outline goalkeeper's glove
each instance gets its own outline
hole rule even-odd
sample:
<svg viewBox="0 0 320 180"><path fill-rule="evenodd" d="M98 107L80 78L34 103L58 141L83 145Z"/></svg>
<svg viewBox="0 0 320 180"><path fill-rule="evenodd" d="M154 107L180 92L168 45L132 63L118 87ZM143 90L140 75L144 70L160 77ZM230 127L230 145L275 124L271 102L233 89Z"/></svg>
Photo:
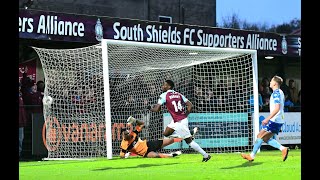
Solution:
<svg viewBox="0 0 320 180"><path fill-rule="evenodd" d="M136 122L136 119L134 117L130 116L127 120L127 124L131 124Z"/></svg>
<svg viewBox="0 0 320 180"><path fill-rule="evenodd" d="M128 158L129 157L131 153L129 152L128 151L125 155L125 158Z"/></svg>

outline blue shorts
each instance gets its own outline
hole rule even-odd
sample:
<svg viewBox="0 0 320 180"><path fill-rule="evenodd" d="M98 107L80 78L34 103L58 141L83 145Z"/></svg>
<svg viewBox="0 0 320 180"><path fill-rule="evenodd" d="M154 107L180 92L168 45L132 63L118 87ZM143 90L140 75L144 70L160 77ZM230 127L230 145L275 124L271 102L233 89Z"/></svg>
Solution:
<svg viewBox="0 0 320 180"><path fill-rule="evenodd" d="M277 134L279 133L283 124L284 123L276 123L272 121L269 121L268 124L263 126L263 124L261 129L263 129L268 132L271 132Z"/></svg>

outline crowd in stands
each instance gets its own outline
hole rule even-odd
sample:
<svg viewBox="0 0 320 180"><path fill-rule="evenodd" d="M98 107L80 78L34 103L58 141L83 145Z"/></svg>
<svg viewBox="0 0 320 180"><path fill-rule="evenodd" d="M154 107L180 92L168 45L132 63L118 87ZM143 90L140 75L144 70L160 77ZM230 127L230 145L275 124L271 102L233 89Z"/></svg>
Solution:
<svg viewBox="0 0 320 180"><path fill-rule="evenodd" d="M24 73L22 78L19 83L19 157L22 158L23 140L24 142L25 136L25 128L31 125L32 114L35 113L41 113L43 112L42 105L42 101L44 90L44 82L42 81L35 82L29 77L28 77L26 73Z"/></svg>
<svg viewBox="0 0 320 180"><path fill-rule="evenodd" d="M44 82L40 80L41 81L36 82L33 80L32 80L24 73L22 78L19 84L21 96L22 96L23 102L25 106L27 111L31 112L36 113L42 112L42 100L44 93Z"/></svg>
<svg viewBox="0 0 320 180"><path fill-rule="evenodd" d="M284 82L281 86L280 88L283 92L285 96L285 106L284 110L287 112L297 112L301 111L301 88L299 91L296 87L295 82L292 78L288 81L288 85ZM264 112L268 112L269 110L269 99L272 92L271 87L270 89L269 84L270 80L266 77L262 79L261 84L259 81L259 93L262 97L262 104L263 102L262 108L260 111Z"/></svg>
<svg viewBox="0 0 320 180"><path fill-rule="evenodd" d="M249 81L240 80L231 82L225 79L221 80L214 80L210 79L194 83L194 97L192 101L195 105L195 111L198 112L242 112L250 108L252 112L254 108L252 85ZM282 84L281 88L284 93L285 97L285 112L301 112L301 91L296 88L294 79L290 79L288 85L285 83ZM260 81L258 81L258 96L259 112L269 112L269 105L270 97L272 93L272 89L269 87L270 79L265 77ZM193 96L193 94L189 94L189 98Z"/></svg>

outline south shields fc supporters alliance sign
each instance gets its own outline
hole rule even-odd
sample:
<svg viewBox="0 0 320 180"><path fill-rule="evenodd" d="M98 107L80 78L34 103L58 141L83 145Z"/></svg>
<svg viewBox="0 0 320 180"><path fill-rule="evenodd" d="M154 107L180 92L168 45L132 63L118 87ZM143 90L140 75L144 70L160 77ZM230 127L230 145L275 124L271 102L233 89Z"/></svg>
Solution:
<svg viewBox="0 0 320 180"><path fill-rule="evenodd" d="M169 44L197 46L224 48L253 49L257 50L259 55L271 55L294 56L299 57L301 50L301 40L300 36L292 36L280 34L241 30L187 25L163 23L128 19L113 18L60 13L27 10L21 9L19 12L19 38L46 40L74 42L99 43L102 38L119 40Z"/></svg>

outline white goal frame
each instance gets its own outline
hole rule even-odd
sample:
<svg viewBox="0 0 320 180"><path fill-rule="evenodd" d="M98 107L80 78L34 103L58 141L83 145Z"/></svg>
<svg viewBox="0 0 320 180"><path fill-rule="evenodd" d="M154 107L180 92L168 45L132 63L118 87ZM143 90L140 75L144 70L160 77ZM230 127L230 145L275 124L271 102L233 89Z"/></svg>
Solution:
<svg viewBox="0 0 320 180"><path fill-rule="evenodd" d="M118 45L133 46L137 45L141 47L158 47L172 49L182 49L197 50L214 52L233 53L235 52L251 54L252 59L253 75L253 88L254 106L253 121L252 119L253 125L253 142L255 142L257 134L259 133L259 125L258 90L258 78L257 55L257 50L249 49L222 48L203 47L197 46L177 45L154 43L140 42L130 41L126 41L107 39L101 39L101 46L98 46L99 48L101 47L102 49L103 71L104 85L105 115L107 148L107 159L112 159L112 145L111 122L111 116L110 95L109 76L108 55L108 51L107 49L109 44Z"/></svg>

